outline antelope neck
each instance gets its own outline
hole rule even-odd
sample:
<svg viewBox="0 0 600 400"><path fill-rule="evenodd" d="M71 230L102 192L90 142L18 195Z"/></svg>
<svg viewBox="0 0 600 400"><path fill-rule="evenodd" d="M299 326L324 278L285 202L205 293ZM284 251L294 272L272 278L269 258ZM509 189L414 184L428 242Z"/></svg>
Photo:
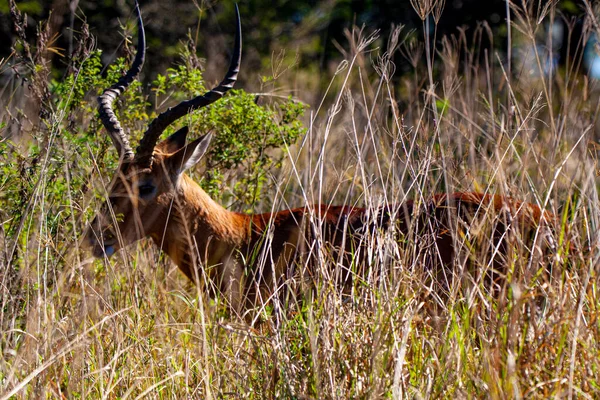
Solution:
<svg viewBox="0 0 600 400"><path fill-rule="evenodd" d="M168 220L164 240L158 241L164 236L156 232L150 235L154 240L184 272L190 279L198 258L204 267L216 265L250 240L250 217L244 214L237 213L227 210L213 200L209 196L199 185L183 173L178 184L172 210Z"/></svg>

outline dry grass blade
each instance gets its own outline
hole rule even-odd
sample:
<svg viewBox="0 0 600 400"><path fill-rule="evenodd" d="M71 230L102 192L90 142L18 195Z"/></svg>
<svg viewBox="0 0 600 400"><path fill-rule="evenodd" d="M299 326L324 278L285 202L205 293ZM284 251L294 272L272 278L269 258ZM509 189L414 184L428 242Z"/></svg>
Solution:
<svg viewBox="0 0 600 400"><path fill-rule="evenodd" d="M600 398L600 306L598 299L600 252L600 208L597 131L600 102L598 82L581 73L582 58L592 31L600 31L592 2L584 0L583 23L560 17L562 2L507 2L507 44L497 26L484 24L443 37L437 31L445 0L410 0L426 30L405 32L396 26L387 39L367 27L350 29L337 45L341 59L316 67L288 50L264 55L273 64L240 79L249 82L262 72L270 77L259 82L260 109L254 96L241 92L223 97L226 106L186 117L194 139L212 128L213 139L233 136L231 127L238 124L247 137L287 118L302 131L298 141L282 139L284 153L270 147L264 160L285 154L273 168L256 171L236 163L211 194L226 199L226 212L263 212L269 215L259 251L240 252L246 274L260 276L284 263L272 252L282 234L272 228L279 211L309 205L344 205L361 211L359 223L372 229L350 231L351 219L337 219L335 242L326 232L328 214L315 206L285 228L290 232L311 232L301 260L283 265L287 273L260 286L250 311L232 307L233 297L224 296L213 278L217 269L206 263L196 270L199 286L192 285L167 255L166 234L119 249L113 258L94 259L83 245L83 228L102 208L117 161L101 131L92 103L105 81L102 58L85 27L66 77L52 82L43 67L30 83L44 116L30 119L21 108L14 85L6 88L7 110L0 118L2 135L28 126L29 138L0 138L0 330L0 400L28 398L520 398ZM162 109L203 85L195 53L147 87L136 81L114 106L124 129L135 135L143 132L152 113L148 101ZM41 57L36 48L20 46L18 54L0 63L0 70L31 74ZM561 66L547 63L556 54L550 24L560 20L574 42ZM208 257L192 233L196 219L191 219L176 244L190 247L195 261ZM236 203L241 181L254 172L259 188L255 203ZM112 197L106 207L115 226L124 218ZM137 199L143 185L128 185L118 199ZM215 172L209 167L191 172L190 182L200 182ZM300 103L311 107L301 122L288 111ZM11 14L24 35L25 18L10 0ZM464 203L454 193L481 192L479 202ZM104 72L116 78L129 68L125 60ZM184 89L159 85L162 78L183 80ZM168 217L174 216L180 198L173 196L168 203ZM324 17L311 10L309 26L323 24ZM287 48L306 44L308 27ZM272 119L253 119L244 109L264 113ZM60 52L54 45L39 48L44 54ZM448 242L455 254L443 261ZM338 2L328 1L325 9L335 10ZM443 209L450 217L438 218L436 212ZM41 32L46 43L55 36ZM298 97L286 104L288 92ZM392 228L381 228L388 217ZM115 241L125 240L117 229Z"/></svg>

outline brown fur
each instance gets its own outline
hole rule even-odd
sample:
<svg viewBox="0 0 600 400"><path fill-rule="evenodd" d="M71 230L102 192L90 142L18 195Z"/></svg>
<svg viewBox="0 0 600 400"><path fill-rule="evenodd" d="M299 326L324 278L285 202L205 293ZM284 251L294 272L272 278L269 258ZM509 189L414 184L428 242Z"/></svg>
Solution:
<svg viewBox="0 0 600 400"><path fill-rule="evenodd" d="M412 265L420 263L432 271L446 271L455 265L469 265L484 262L498 270L507 263L513 238L526 237L555 218L536 206L500 196L475 193L439 194L421 203L409 201L401 205L370 210L347 206L311 206L272 213L248 215L228 211L212 200L199 186L183 173L200 160L210 141L210 134L186 144L187 126L181 129L159 144L155 145L162 132L171 124L186 114L220 99L235 84L241 61L241 24L238 12L234 51L228 72L220 84L208 92L166 110L151 122L134 154L112 108L112 103L140 73L143 64L146 45L140 9L136 7L138 19L138 51L129 72L99 97L99 115L123 161L112 183L108 202L92 223L87 235L95 256L109 256L119 249L145 237L150 237L179 267L186 276L214 293L223 293L234 311L241 312L267 302L270 296L284 288L298 286L322 276L344 287L356 278L369 274L371 245L380 233L393 236L401 246L402 260ZM337 266L331 271L324 269L326 265Z"/></svg>
<svg viewBox="0 0 600 400"><path fill-rule="evenodd" d="M223 81L212 90L167 110L150 123L135 156L112 108L112 103L139 74L144 60L145 42L141 13L136 6L138 21L138 52L129 71L99 97L100 117L123 161L111 185L109 200L92 223L87 235L95 256L109 256L119 249L145 237L150 237L179 267L186 276L214 293L223 293L234 311L241 312L267 302L270 297L283 288L298 286L324 275L344 287L357 278L369 274L371 245L379 233L393 234L405 254L401 261L421 264L433 271L445 271L454 264L467 265L483 261L499 269L510 255L512 232L520 231L524 237L554 218L536 206L499 196L474 193L439 194L421 203L410 201L400 205L372 210L347 206L312 206L266 214L248 215L228 211L212 200L199 186L183 173L202 157L210 141L210 134L186 144L187 126L155 146L156 142L168 125L195 109L209 105L223 96L235 83L241 60L241 24L238 12L235 44L231 64ZM326 265L337 266L331 271L324 269Z"/></svg>
<svg viewBox="0 0 600 400"><path fill-rule="evenodd" d="M372 236L379 231L390 231L414 244L412 256L428 268L450 267L455 260L462 262L461 253L468 259L469 254L456 248L464 236L473 234L477 220L493 219L492 240L483 244L485 253L497 267L505 262L508 229L531 230L553 219L552 215L542 211L539 207L500 196L475 193L440 194L419 205L412 201L395 207L385 207L375 210L346 206L313 206L263 214L249 215L228 211L215 202L192 180L184 174L178 178L169 165L170 154L162 151L173 151L166 140L157 148L153 170L136 170L135 165L124 167L113 185L111 197L115 214L123 214L124 218L117 226L122 239L113 245L118 248L148 236L175 262L186 276L198 284L205 285L211 294L223 293L234 311L241 313L265 302L276 292L288 286L301 285L314 279L325 257L341 267L331 278L344 287L357 275L364 276L368 270L366 250ZM107 221L110 215L100 215L95 223L99 227L89 237L98 255L98 248L107 245L98 238L114 229ZM137 198L132 188L146 180L154 181L159 190L156 196L150 203Z"/></svg>

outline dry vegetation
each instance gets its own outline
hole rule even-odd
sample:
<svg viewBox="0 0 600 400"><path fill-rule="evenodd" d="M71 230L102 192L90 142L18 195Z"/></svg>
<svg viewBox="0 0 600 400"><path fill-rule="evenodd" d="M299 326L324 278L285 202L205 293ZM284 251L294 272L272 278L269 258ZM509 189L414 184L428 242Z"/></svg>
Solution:
<svg viewBox="0 0 600 400"><path fill-rule="evenodd" d="M524 64L493 51L466 45L466 36L435 38L397 30L387 41L370 34L368 28L349 32L344 61L338 65L324 98L314 100L298 86L298 97L313 104L306 118L307 135L293 146L282 170L273 171L274 190L263 194L258 206L263 212L321 202L355 204L370 207L412 199L420 201L437 192L476 191L501 194L533 203L557 215L553 249L543 249L537 236L534 247L514 236L503 287L492 292L457 260L449 288L433 285L430 275L411 255L411 243L399 243L387 235L373 238L371 263L374 279L357 280L350 298L343 298L325 274L312 293L285 312L274 311L254 328L227 315L219 305L186 281L169 260L147 241L124 250L108 260L93 260L80 241L82 231L102 199L64 189L60 212L73 215L69 227L51 227L53 207L44 196L52 181L41 167L33 195L23 201L24 212L18 235L4 235L11 217L3 214L2 229L0 336L0 398L41 398L501 398L600 397L600 333L598 289L598 234L600 202L597 187L597 83L577 72L582 47L560 68L539 72L547 63L548 21L560 18L554 7L525 9L513 4L512 42L530 52L532 63ZM51 165L55 149L68 150L72 145L57 133L70 123L58 109L42 129L48 132L48 147L40 152L40 164ZM67 162L64 173L99 185L113 174L103 169L71 170ZM412 66L410 73L394 78L393 54ZM580 44L599 27L589 10ZM280 85L308 78L292 68L280 80ZM464 227L460 243L490 227ZM490 267L487 259L474 251L471 257L480 271ZM417 2L423 15L436 11L423 0ZM323 271L336 269L335 261L324 258ZM76 116L84 124L97 115ZM428 52L426 42L435 42L435 50ZM489 35L484 28L470 34ZM4 117L8 125L17 120Z"/></svg>

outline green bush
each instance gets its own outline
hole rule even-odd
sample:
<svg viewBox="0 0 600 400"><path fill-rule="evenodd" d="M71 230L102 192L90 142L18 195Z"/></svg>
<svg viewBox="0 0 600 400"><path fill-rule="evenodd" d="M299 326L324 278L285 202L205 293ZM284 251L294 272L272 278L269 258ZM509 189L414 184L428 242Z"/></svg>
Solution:
<svg viewBox="0 0 600 400"><path fill-rule="evenodd" d="M212 131L216 133L206 160L206 173L202 185L214 199L253 211L255 202L267 182L267 172L280 166L284 155L272 151L294 143L305 131L299 119L305 110L305 105L294 101L290 98L263 106L257 104L257 97L242 90L232 90L229 94L209 107L194 113L168 131L173 132L180 125L189 124L192 132L205 133ZM188 64L169 69L165 75L159 75L153 83L153 89L157 97L167 96L178 101L190 98L206 90L201 71L193 68ZM226 190L228 184L224 178L228 173L241 167L244 172L231 190Z"/></svg>
<svg viewBox="0 0 600 400"><path fill-rule="evenodd" d="M54 81L49 85L50 101L42 106L49 117L41 120L39 129L31 131L31 140L19 139L18 145L9 140L0 141L0 210L5 238L12 242L20 234L23 245L28 242L27 235L22 228L42 219L47 236L57 251L65 237L76 238L88 219L95 213L97 203L86 201L91 191L99 198L103 192L90 186L99 177L107 185L117 167L118 159L111 142L98 118L96 97L123 74L128 64L124 58L119 58L102 73L101 52L97 50L82 55L79 60L73 60L71 71L61 81ZM305 107L289 98L258 106L254 95L241 90L230 91L221 101L181 119L164 136L185 124L191 125L190 140L209 131L215 132L211 150L206 158L207 174L201 185L217 200L246 211L255 211L255 200L269 186L267 177L270 170L279 166L285 154L275 150L294 143L304 130L299 119ZM192 66L198 63L185 62L156 77L150 87L151 97L138 80L115 102L115 111L134 148L150 121L169 105L205 92L207 86L199 69ZM156 110L151 107L151 98L162 107ZM184 58L196 57L188 52L183 54ZM231 171L245 171L237 177ZM232 184L229 179L238 181Z"/></svg>

